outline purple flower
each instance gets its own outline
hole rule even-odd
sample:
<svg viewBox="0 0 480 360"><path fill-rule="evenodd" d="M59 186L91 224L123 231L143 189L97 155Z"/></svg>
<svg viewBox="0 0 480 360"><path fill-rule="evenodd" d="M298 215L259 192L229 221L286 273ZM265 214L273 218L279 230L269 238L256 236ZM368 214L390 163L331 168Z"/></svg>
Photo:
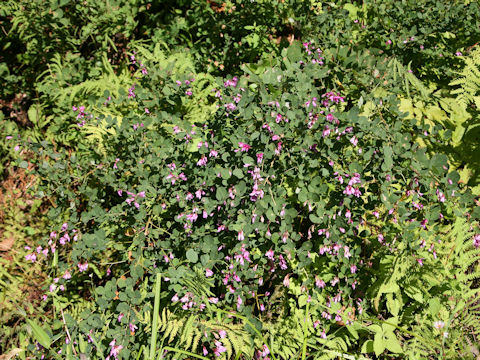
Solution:
<svg viewBox="0 0 480 360"><path fill-rule="evenodd" d="M131 85L133 86L129 88L128 91L128 98L132 98L135 97L135 92L134 94L135 86L136 85Z"/></svg>
<svg viewBox="0 0 480 360"><path fill-rule="evenodd" d="M473 238L473 245L475 248L479 248L480 246L480 234L476 234Z"/></svg>
<svg viewBox="0 0 480 360"><path fill-rule="evenodd" d="M133 335L134 335L136 329L137 329L139 328L135 325L131 323L129 323L129 328L132 336Z"/></svg>
<svg viewBox="0 0 480 360"><path fill-rule="evenodd" d="M224 105L225 107L228 111L232 111L236 110L236 105L233 103L229 103Z"/></svg>

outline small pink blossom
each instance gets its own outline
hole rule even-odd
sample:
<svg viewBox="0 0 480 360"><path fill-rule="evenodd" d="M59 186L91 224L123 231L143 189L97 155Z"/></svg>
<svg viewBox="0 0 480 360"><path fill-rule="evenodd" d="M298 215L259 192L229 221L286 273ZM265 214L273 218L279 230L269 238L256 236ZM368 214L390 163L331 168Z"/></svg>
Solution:
<svg viewBox="0 0 480 360"><path fill-rule="evenodd" d="M220 357L222 353L226 352L227 350L225 346L223 346L223 345L220 341L216 340L215 341L215 346L216 346L213 351L214 351L215 356Z"/></svg>
<svg viewBox="0 0 480 360"><path fill-rule="evenodd" d="M84 263L78 263L78 265L77 265L79 269L80 272L83 272L87 270L88 268L88 263L86 262Z"/></svg>
<svg viewBox="0 0 480 360"><path fill-rule="evenodd" d="M267 258L273 261L274 259L274 251L271 249L267 251L265 255Z"/></svg>
<svg viewBox="0 0 480 360"><path fill-rule="evenodd" d="M249 151L251 148L251 146L249 144L241 142L238 143L238 144L240 148L240 151L245 152Z"/></svg>
<svg viewBox="0 0 480 360"><path fill-rule="evenodd" d="M473 238L473 245L475 248L479 248L480 246L480 234L476 234Z"/></svg>

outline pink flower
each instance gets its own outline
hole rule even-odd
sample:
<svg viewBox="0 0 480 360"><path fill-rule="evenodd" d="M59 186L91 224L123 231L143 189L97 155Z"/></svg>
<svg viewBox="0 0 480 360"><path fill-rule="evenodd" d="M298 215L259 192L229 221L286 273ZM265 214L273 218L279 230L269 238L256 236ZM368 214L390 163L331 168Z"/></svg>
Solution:
<svg viewBox="0 0 480 360"><path fill-rule="evenodd" d="M79 269L80 272L83 272L87 270L88 268L88 264L86 261L85 263L81 264L83 263L78 263L78 265L77 265Z"/></svg>
<svg viewBox="0 0 480 360"><path fill-rule="evenodd" d="M444 203L446 199L445 195L440 191L437 189L436 191L438 199L439 202Z"/></svg>
<svg viewBox="0 0 480 360"><path fill-rule="evenodd" d="M473 245L475 248L479 248L480 246L480 234L476 234L473 238Z"/></svg>
<svg viewBox="0 0 480 360"><path fill-rule="evenodd" d="M265 357L270 354L270 352L268 346L264 344L263 346L263 350L261 354L264 358Z"/></svg>
<svg viewBox="0 0 480 360"><path fill-rule="evenodd" d="M290 282L289 275L288 273L284 278L283 283L284 286L288 288L290 286Z"/></svg>
<svg viewBox="0 0 480 360"><path fill-rule="evenodd" d="M104 359L106 360L110 360L110 358L112 355L114 359L117 359L120 351L124 347L121 345L115 345L116 343L116 339L114 339L109 344L111 348L109 356L106 358Z"/></svg>
<svg viewBox="0 0 480 360"><path fill-rule="evenodd" d="M240 148L240 149L242 152L246 152L250 150L251 146L249 144L241 142L238 143L238 144Z"/></svg>
<svg viewBox="0 0 480 360"><path fill-rule="evenodd" d="M238 239L239 241L243 241L244 239L244 234L242 229L239 233L238 231Z"/></svg>
<svg viewBox="0 0 480 360"><path fill-rule="evenodd" d="M139 328L135 325L131 323L129 323L129 328L132 335L134 334L136 329L137 329Z"/></svg>
<svg viewBox="0 0 480 360"><path fill-rule="evenodd" d="M319 279L316 275L315 279L315 283L318 288L324 288L326 284L323 280Z"/></svg>
<svg viewBox="0 0 480 360"><path fill-rule="evenodd" d="M220 330L219 333L220 338L222 338L222 339L226 337L227 336L227 332L224 330Z"/></svg>
<svg viewBox="0 0 480 360"><path fill-rule="evenodd" d="M257 162L258 164L262 162L263 158L263 153L258 153L256 154L257 160Z"/></svg>
<svg viewBox="0 0 480 360"><path fill-rule="evenodd" d="M37 262L36 261L36 254L34 253L32 253L27 255L26 254L25 259L31 261L33 263Z"/></svg>
<svg viewBox="0 0 480 360"><path fill-rule="evenodd" d="M207 164L208 160L208 159L204 154L201 159L197 162L197 166L205 166Z"/></svg>
<svg viewBox="0 0 480 360"><path fill-rule="evenodd" d="M437 321L433 323L434 328L435 328L439 330L443 328L445 325L446 324L442 321Z"/></svg>
<svg viewBox="0 0 480 360"><path fill-rule="evenodd" d="M225 107L228 111L232 111L236 110L236 105L233 103L229 103L224 105Z"/></svg>
<svg viewBox="0 0 480 360"><path fill-rule="evenodd" d="M203 354L205 357L208 353L208 352L205 346L203 346Z"/></svg>
<svg viewBox="0 0 480 360"><path fill-rule="evenodd" d="M205 273L206 277L211 277L213 275L213 271L211 269L207 268Z"/></svg>
<svg viewBox="0 0 480 360"><path fill-rule="evenodd" d="M273 261L274 259L274 251L271 249L267 251L265 255L267 258Z"/></svg>
<svg viewBox="0 0 480 360"><path fill-rule="evenodd" d="M215 347L214 352L215 356L219 357L223 353L227 351L226 347L224 347L222 343L219 341L215 340L215 344L216 348Z"/></svg>
<svg viewBox="0 0 480 360"><path fill-rule="evenodd" d="M241 306L243 303L243 301L241 297L239 295L237 298L237 309L239 310Z"/></svg>

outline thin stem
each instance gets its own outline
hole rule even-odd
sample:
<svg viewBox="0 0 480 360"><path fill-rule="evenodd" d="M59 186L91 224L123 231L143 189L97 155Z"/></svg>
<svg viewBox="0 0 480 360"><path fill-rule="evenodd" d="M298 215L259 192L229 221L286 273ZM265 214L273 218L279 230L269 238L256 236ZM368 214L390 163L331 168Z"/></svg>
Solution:
<svg viewBox="0 0 480 360"><path fill-rule="evenodd" d="M77 356L77 354L73 343L67 326L64 315L63 309L60 306L60 309L64 326L65 326L66 333L72 348L74 355Z"/></svg>
<svg viewBox="0 0 480 360"><path fill-rule="evenodd" d="M188 351L182 350L176 348L172 348L167 346L167 347L162 348L165 350L171 351L187 355L200 359L207 360L211 360L206 357L199 355L197 355Z"/></svg>

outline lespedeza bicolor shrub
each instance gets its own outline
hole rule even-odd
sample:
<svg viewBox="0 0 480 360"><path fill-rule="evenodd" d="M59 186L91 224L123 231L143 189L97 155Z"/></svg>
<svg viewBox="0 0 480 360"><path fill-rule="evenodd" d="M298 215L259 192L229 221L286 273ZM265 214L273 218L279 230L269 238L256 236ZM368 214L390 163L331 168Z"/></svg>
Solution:
<svg viewBox="0 0 480 360"><path fill-rule="evenodd" d="M441 230L449 226L470 198L457 188L458 174L449 172L446 155L429 154L417 139L441 140L437 129L414 120L405 120L394 95L379 97L367 93L370 109L367 115L358 100L349 97L349 88L336 86L337 64L311 43L305 43L303 49L298 43L282 53L283 59L262 68L244 67L244 75L219 79L203 98L204 106L215 105L216 111L200 121L188 114L197 93L210 83L197 87L198 76L189 73L172 75L173 66L164 68L143 63L133 86L110 98L76 105L71 114L79 133L78 151L73 155L44 143L34 146L40 158L41 192L56 199L48 216L59 223L40 251L45 255L30 256L28 261L53 261L55 268L52 284L45 294L45 301L61 302L62 294L81 285L82 296L95 302L95 307L66 318L69 334L61 354L75 351L111 359L132 359L150 339L155 274L162 274L161 306L188 317L196 314L202 334L197 340L198 352L207 357L224 357L232 353L226 329L215 328L209 320L220 314L217 309L232 313L225 323L242 324L245 318L253 338L247 358L287 358L286 340L275 338L272 323L288 324L287 319L301 319L298 332L309 339L302 350L323 355L327 351L356 351L403 354L404 350L397 328L405 309L418 312L429 292L440 290L423 281L439 262L437 249L442 240ZM389 278L403 279L408 271L420 281L405 280L405 287L391 288ZM94 140L82 133L89 126L102 128ZM249 325L253 324L267 337L260 339ZM177 334L172 330L163 345L173 342ZM388 321L382 325L371 322L378 317ZM109 113L108 108L121 109L121 115Z"/></svg>

